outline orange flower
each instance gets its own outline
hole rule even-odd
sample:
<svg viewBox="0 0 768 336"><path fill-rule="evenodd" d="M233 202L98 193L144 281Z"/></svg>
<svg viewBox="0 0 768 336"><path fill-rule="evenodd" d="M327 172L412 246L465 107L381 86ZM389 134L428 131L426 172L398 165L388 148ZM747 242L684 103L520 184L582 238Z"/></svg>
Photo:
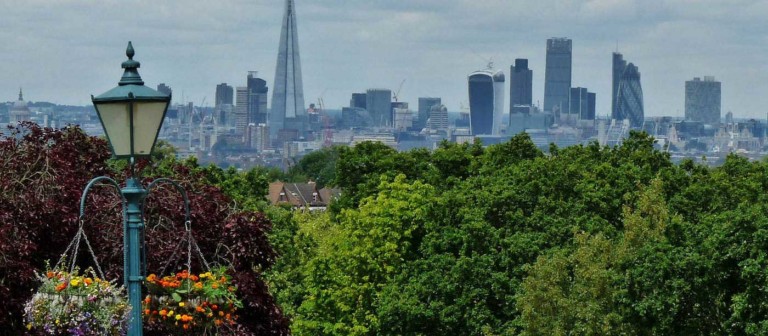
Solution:
<svg viewBox="0 0 768 336"><path fill-rule="evenodd" d="M217 283L213 283L211 287L214 289L217 289L218 288L218 284Z"/></svg>
<svg viewBox="0 0 768 336"><path fill-rule="evenodd" d="M199 277L195 275L190 275L189 278L191 281L195 281L195 282L199 280Z"/></svg>
<svg viewBox="0 0 768 336"><path fill-rule="evenodd" d="M202 312L206 311L200 306L197 306L196 309L197 312Z"/></svg>
<svg viewBox="0 0 768 336"><path fill-rule="evenodd" d="M67 287L67 283L65 282L60 284L55 287L55 290L59 292L63 290Z"/></svg>
<svg viewBox="0 0 768 336"><path fill-rule="evenodd" d="M150 311L149 309L145 309L144 311L144 315L150 315Z"/></svg>
<svg viewBox="0 0 768 336"><path fill-rule="evenodd" d="M146 296L144 300L144 303L149 304L151 302L151 298L150 296Z"/></svg>
<svg viewBox="0 0 768 336"><path fill-rule="evenodd" d="M86 278L85 277L84 282L86 285L87 286L91 285L93 282L94 281L90 278Z"/></svg>
<svg viewBox="0 0 768 336"><path fill-rule="evenodd" d="M201 282L196 282L194 285L195 289L202 289L203 287L203 283Z"/></svg>
<svg viewBox="0 0 768 336"><path fill-rule="evenodd" d="M163 310L160 310L159 315L161 316L165 316L167 315L167 311L165 309L161 309Z"/></svg>
<svg viewBox="0 0 768 336"><path fill-rule="evenodd" d="M53 273L55 272L49 271L46 273L46 277L49 279L53 278L55 274Z"/></svg>

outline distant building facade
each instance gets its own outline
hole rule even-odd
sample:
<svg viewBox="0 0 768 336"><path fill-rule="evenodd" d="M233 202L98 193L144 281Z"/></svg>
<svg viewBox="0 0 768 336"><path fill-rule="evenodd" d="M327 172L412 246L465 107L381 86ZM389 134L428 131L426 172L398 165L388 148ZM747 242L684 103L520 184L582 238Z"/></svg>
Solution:
<svg viewBox="0 0 768 336"><path fill-rule="evenodd" d="M510 114L516 113L515 108L517 106L532 106L532 70L528 68L528 59L515 59L515 65L511 66L509 79L510 83Z"/></svg>
<svg viewBox="0 0 768 336"><path fill-rule="evenodd" d="M248 87L237 87L235 91L236 91L236 103L234 111L235 119L235 128L237 134L244 135L248 124Z"/></svg>
<svg viewBox="0 0 768 336"><path fill-rule="evenodd" d="M615 51L612 55L612 96L611 115L612 119L623 120L618 117L618 108L617 99L619 92L619 87L620 81L625 70L627 66L627 61L623 59L623 55Z"/></svg>
<svg viewBox="0 0 768 336"><path fill-rule="evenodd" d="M544 111L551 112L557 117L562 112L566 110L569 102L569 95L571 86L572 74L572 40L565 38L552 38L547 40L545 80L544 97Z"/></svg>
<svg viewBox="0 0 768 336"><path fill-rule="evenodd" d="M578 88L571 88L570 92L568 114L567 118L562 116L566 114L561 114L561 119L566 119L574 122L580 120L595 120L595 107L596 93L589 92L587 88L576 87Z"/></svg>
<svg viewBox="0 0 768 336"><path fill-rule="evenodd" d="M414 128L418 130L427 127L427 121L430 117L432 107L442 105L441 98L437 97L418 97L418 115L414 123Z"/></svg>
<svg viewBox="0 0 768 336"><path fill-rule="evenodd" d="M270 117L270 132L277 134L284 130L283 135L290 134L302 135L308 130L308 118L304 103L302 76L294 0L285 0L285 10L283 18L277 58L272 100L272 107Z"/></svg>
<svg viewBox="0 0 768 336"><path fill-rule="evenodd" d="M226 83L221 83L216 86L215 105L220 106L225 104L234 105L234 88Z"/></svg>
<svg viewBox="0 0 768 336"><path fill-rule="evenodd" d="M172 96L172 91L171 87L165 84L165 83L161 83L157 85L157 91L158 91L167 95Z"/></svg>
<svg viewBox="0 0 768 336"><path fill-rule="evenodd" d="M428 120L428 128L432 130L439 131L447 131L449 127L448 114L447 108L444 105L440 104L438 105L434 105L430 107L430 112Z"/></svg>
<svg viewBox="0 0 768 336"><path fill-rule="evenodd" d="M626 67L619 81L617 91L617 96L615 100L616 108L613 119L622 120L629 119L631 128L641 128L645 119L644 112L643 93L640 80L640 73L637 67L630 62Z"/></svg>
<svg viewBox="0 0 768 336"><path fill-rule="evenodd" d="M470 112L470 127L473 135L499 135L500 133L503 114L505 90L504 91L505 77L502 71L493 72L489 69L474 72L468 76L468 81Z"/></svg>
<svg viewBox="0 0 768 336"><path fill-rule="evenodd" d="M391 127L393 123L392 100L392 91L388 89L370 89L366 91L366 108L370 115L372 122L372 126L379 127Z"/></svg>
<svg viewBox="0 0 768 336"><path fill-rule="evenodd" d="M359 108L366 109L367 107L367 97L366 93L353 93L350 102L350 108Z"/></svg>
<svg viewBox="0 0 768 336"><path fill-rule="evenodd" d="M690 81L686 81L685 86L685 117L686 121L696 121L711 124L716 124L720 122L721 114L721 83L711 76L705 76L703 80L697 77Z"/></svg>
<svg viewBox="0 0 768 336"><path fill-rule="evenodd" d="M265 80L258 78L256 72L249 72L247 79L248 100L247 105L248 123L259 124L267 124L269 114L267 107L268 88Z"/></svg>

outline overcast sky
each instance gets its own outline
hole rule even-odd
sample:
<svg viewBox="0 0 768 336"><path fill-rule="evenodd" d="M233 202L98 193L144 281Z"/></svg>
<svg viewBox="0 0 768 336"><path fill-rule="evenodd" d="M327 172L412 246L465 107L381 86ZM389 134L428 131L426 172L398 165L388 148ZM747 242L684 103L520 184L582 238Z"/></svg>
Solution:
<svg viewBox="0 0 768 336"><path fill-rule="evenodd" d="M515 58L528 58L534 77L534 101L543 101L546 38L555 36L573 39L573 86L584 86L597 93L597 114L610 114L611 74L611 53L617 49L639 67L644 94L646 116L684 115L684 81L710 74L722 83L722 112L733 111L735 116L765 118L768 111L768 1L762 0L311 0L295 0L306 104L323 97L327 108L347 107L351 93L375 87L396 89L405 78L400 97L415 109L420 96L440 96L450 111L459 111L462 104L467 105L467 74L485 67L488 59L507 74ZM142 76L149 87L164 82L173 88L175 102L187 101L212 106L216 84L244 85L248 70L254 70L272 86L284 2L280 0L182 0L175 1L77 0L0 0L0 101L15 101L19 87L23 87L26 100L87 105L91 94L97 95L115 86L121 75L127 41L133 41Z"/></svg>

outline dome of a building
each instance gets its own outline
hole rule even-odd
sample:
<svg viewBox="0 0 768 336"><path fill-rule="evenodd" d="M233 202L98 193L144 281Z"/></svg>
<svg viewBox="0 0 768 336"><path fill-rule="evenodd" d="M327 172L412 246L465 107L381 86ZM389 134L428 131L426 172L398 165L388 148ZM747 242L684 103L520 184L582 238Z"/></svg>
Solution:
<svg viewBox="0 0 768 336"><path fill-rule="evenodd" d="M11 123L16 123L27 120L30 120L31 111L30 110L27 102L23 100L23 94L20 88L18 100L13 103L11 107L9 112L10 118Z"/></svg>
<svg viewBox="0 0 768 336"><path fill-rule="evenodd" d="M11 108L11 111L29 111L28 104L27 102L23 100L23 93L21 89L20 89L19 93L19 97L17 101L14 102Z"/></svg>

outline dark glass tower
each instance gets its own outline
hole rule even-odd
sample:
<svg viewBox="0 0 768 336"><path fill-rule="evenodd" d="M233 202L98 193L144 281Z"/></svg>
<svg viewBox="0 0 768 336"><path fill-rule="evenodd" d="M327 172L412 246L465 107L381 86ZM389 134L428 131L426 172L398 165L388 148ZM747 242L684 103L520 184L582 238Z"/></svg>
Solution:
<svg viewBox="0 0 768 336"><path fill-rule="evenodd" d="M247 107L248 123L261 124L266 124L268 119L267 101L268 89L266 81L260 78L256 77L256 72L249 72L247 79L248 100Z"/></svg>
<svg viewBox="0 0 768 336"><path fill-rule="evenodd" d="M468 82L470 111L470 124L472 135L499 135L500 131L504 99L504 84L505 80L503 72L499 71L495 73L489 70L483 70L472 73L468 78Z"/></svg>
<svg viewBox="0 0 768 336"><path fill-rule="evenodd" d="M392 91L388 89L368 89L366 92L366 106L372 121L372 126L379 127L392 127L393 123L392 98Z"/></svg>
<svg viewBox="0 0 768 336"><path fill-rule="evenodd" d="M217 107L226 104L232 105L234 101L234 91L233 87L228 85L227 83L222 83L216 86L216 91L215 104Z"/></svg>
<svg viewBox="0 0 768 336"><path fill-rule="evenodd" d="M569 95L571 86L572 72L572 40L565 38L552 38L547 40L545 79L544 98L544 110L552 112L556 117L562 112L566 112L569 104Z"/></svg>
<svg viewBox="0 0 768 336"><path fill-rule="evenodd" d="M618 85L618 91L616 99L616 112L614 119L620 120L629 119L631 128L639 128L643 126L644 118L643 95L640 79L640 73L637 67L633 64L629 63L621 76Z"/></svg>
<svg viewBox="0 0 768 336"><path fill-rule="evenodd" d="M511 66L510 71L510 113L515 113L515 106L528 106L532 105L532 70L528 68L528 59L515 59L515 65Z"/></svg>
<svg viewBox="0 0 768 336"><path fill-rule="evenodd" d="M284 130L288 133L302 135L308 128L307 112L304 105L303 89L295 9L294 0L285 0L285 13L283 18L277 59L273 91L270 124L270 131L274 134Z"/></svg>
<svg viewBox="0 0 768 336"><path fill-rule="evenodd" d="M612 98L611 113L612 119L617 119L622 120L618 116L618 109L617 100L619 89L619 83L625 70L627 66L627 62L623 58L623 54L614 51L612 59Z"/></svg>
<svg viewBox="0 0 768 336"><path fill-rule="evenodd" d="M567 119L572 121L581 120L595 120L595 107L596 93L589 92L587 88L576 87L578 88L571 88L570 93L568 115Z"/></svg>

